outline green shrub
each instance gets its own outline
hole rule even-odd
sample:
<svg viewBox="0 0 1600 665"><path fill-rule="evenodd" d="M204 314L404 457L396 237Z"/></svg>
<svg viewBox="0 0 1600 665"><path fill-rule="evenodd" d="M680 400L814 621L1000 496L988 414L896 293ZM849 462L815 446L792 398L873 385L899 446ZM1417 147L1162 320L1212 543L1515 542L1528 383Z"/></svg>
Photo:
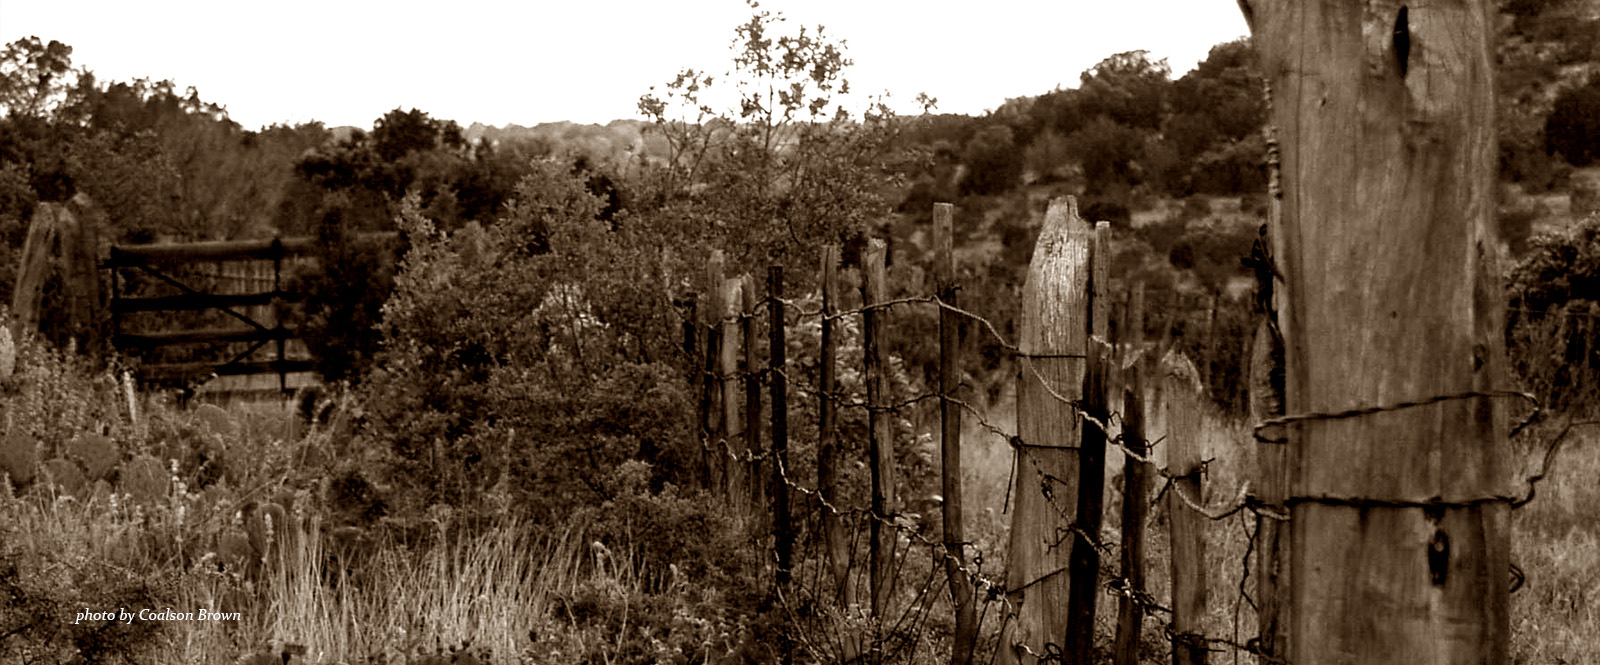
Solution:
<svg viewBox="0 0 1600 665"><path fill-rule="evenodd" d="M1511 270L1508 281L1507 347L1513 373L1546 404L1566 409L1593 410L1600 402L1600 345L1595 342L1600 315L1600 247L1600 215L1592 215L1565 230L1534 236L1524 257Z"/></svg>
<svg viewBox="0 0 1600 665"><path fill-rule="evenodd" d="M664 253L646 228L623 221L613 226L599 219L600 202L578 177L558 163L536 163L504 218L486 227L470 225L449 236L437 231L409 199L400 222L413 244L396 279L396 293L383 308L383 347L376 370L364 379L362 439L383 453L394 488L417 508L436 503L472 505L490 488L503 483L527 509L551 519L615 497L609 474L625 460L642 460L666 481L683 483L690 457L687 384L675 366L675 322L661 293ZM529 247L529 240L548 237L548 246Z"/></svg>

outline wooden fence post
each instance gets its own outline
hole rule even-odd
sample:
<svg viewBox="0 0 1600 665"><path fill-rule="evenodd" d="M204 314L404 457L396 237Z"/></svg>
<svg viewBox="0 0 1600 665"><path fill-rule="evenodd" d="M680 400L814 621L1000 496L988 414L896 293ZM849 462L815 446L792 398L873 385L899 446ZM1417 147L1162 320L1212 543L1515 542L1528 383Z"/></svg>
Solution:
<svg viewBox="0 0 1600 665"><path fill-rule="evenodd" d="M1069 539L1063 537L1076 503L1072 482L1078 477L1079 417L1060 399L1077 400L1082 396L1087 340L1090 228L1078 215L1075 198L1067 197L1051 201L1031 261L1019 308L1017 419L1011 524L1006 580L1009 617L997 656L999 663L1032 665L1047 653L1046 644L1056 641L1067 629Z"/></svg>
<svg viewBox="0 0 1600 665"><path fill-rule="evenodd" d="M1147 464L1127 453L1123 471L1121 557L1122 574L1128 585L1119 601L1118 626L1113 654L1118 665L1138 665L1144 608L1134 596L1144 593L1144 532L1147 486ZM1127 356L1123 364L1124 388L1122 438L1129 452L1143 456L1148 453L1144 419L1145 403L1143 391L1144 357L1143 348L1144 284L1138 282L1130 296L1124 334Z"/></svg>
<svg viewBox="0 0 1600 665"><path fill-rule="evenodd" d="M97 227L93 218L96 212L86 195L78 194L59 213L61 246L70 317L69 329L72 337L79 341L79 349L96 354L104 353L101 321L105 310L100 297L101 285L97 258L98 246Z"/></svg>
<svg viewBox="0 0 1600 665"><path fill-rule="evenodd" d="M761 444L761 405L758 342L756 335L756 321L758 306L756 284L752 275L746 274L742 276L743 311L742 328L745 357L745 407L746 415L745 446L752 456L747 470L750 480L750 499L753 512L758 518L769 514L766 499L767 491L762 472L764 455Z"/></svg>
<svg viewBox="0 0 1600 665"><path fill-rule="evenodd" d="M1504 363L1503 298L1499 283L1493 215L1496 160L1494 77L1495 4L1486 0L1443 3L1365 2L1307 3L1285 0L1254 0L1245 5L1265 73L1276 100L1271 116L1281 142L1283 218L1271 234L1283 291L1278 322L1285 344L1286 412L1296 421L1263 433L1289 447L1289 591L1287 659L1297 665L1328 663L1506 663L1509 657L1508 543L1510 485L1504 467L1503 406L1491 397L1449 397L1494 391ZM1378 412L1349 417L1301 416L1359 408L1374 407ZM1435 398L1443 400L1411 409L1394 405Z"/></svg>
<svg viewBox="0 0 1600 665"><path fill-rule="evenodd" d="M787 464L788 441L787 404L786 351L783 291L783 270L781 266L771 266L768 275L768 286L770 321L769 328L769 380L771 411L772 487L774 526L777 561L776 581L781 588L790 582L790 573L794 536L790 515Z"/></svg>
<svg viewBox="0 0 1600 665"><path fill-rule="evenodd" d="M960 322L955 312L941 306L940 319L941 458L943 535L948 583L955 611L955 632L951 660L952 665L961 665L971 661L977 634L973 583L966 570L963 490L962 485L961 442L962 416L959 406L952 400L960 384L959 364ZM938 298L947 305L956 306L958 290L953 251L953 204L935 203L933 212L934 224L935 272Z"/></svg>
<svg viewBox="0 0 1600 665"><path fill-rule="evenodd" d="M839 515L833 511L840 509L838 487L839 453L837 442L837 406L835 400L837 385L837 341L834 330L834 320L839 308L839 292L838 273L841 252L837 245L827 245L822 253L822 307L819 391L819 433L817 471L819 496L825 505L822 509L822 538L834 582L840 588L837 597L847 607L856 603L853 585L849 584L847 550Z"/></svg>
<svg viewBox="0 0 1600 665"><path fill-rule="evenodd" d="M1204 524L1207 518L1185 504L1184 496L1198 505L1204 505L1202 426L1202 397L1204 393L1198 370L1182 351L1175 348L1164 357L1161 362L1163 407L1166 412L1166 445L1168 449L1168 468L1175 477L1168 492L1168 513L1171 550L1173 659L1174 665L1201 665L1207 660L1206 644L1190 639L1201 633L1207 595L1205 559Z"/></svg>
<svg viewBox="0 0 1600 665"><path fill-rule="evenodd" d="M744 432L740 425L741 405L738 399L740 380L738 363L739 359L741 292L742 281L738 278L726 278L721 282L718 300L722 306L721 315L721 337L720 369L724 435L718 451L725 481L724 492L729 506L739 510L748 495L747 476L743 463L747 451L744 444ZM747 420L745 427L750 426Z"/></svg>
<svg viewBox="0 0 1600 665"><path fill-rule="evenodd" d="M1093 662L1094 629L1100 567L1099 536L1103 514L1105 450L1109 434L1102 425L1110 421L1106 387L1111 349L1107 342L1109 305L1110 226L1105 221L1095 225L1090 255L1088 360L1082 403L1085 417L1081 437L1076 514L1070 564L1071 579L1068 598L1067 628L1062 646L1064 663L1087 665Z"/></svg>
<svg viewBox="0 0 1600 665"><path fill-rule="evenodd" d="M29 231L25 240L12 297L11 310L12 321L6 322L11 326L13 337L20 342L24 334L38 332L44 285L49 275L50 257L58 236L62 209L55 203L39 203L36 208L29 225Z"/></svg>
<svg viewBox="0 0 1600 665"><path fill-rule="evenodd" d="M882 239L874 238L869 242L864 268L865 368L869 408L869 441L871 504L869 519L871 600L873 616L883 618L892 591L894 546L898 538L890 524L898 510L895 491L894 447L892 437L892 420L887 412L889 405L889 359L885 321L887 317L886 246Z"/></svg>
<svg viewBox="0 0 1600 665"><path fill-rule="evenodd" d="M722 319L727 308L721 297L725 267L725 253L721 250L713 250L707 265L706 293L708 300L703 322L706 332L705 380L702 401L705 405L703 430L705 434L705 489L716 491L723 486L722 478L726 451L725 442L728 432L723 420L722 403L728 397L721 393L724 385L719 372L722 353Z"/></svg>

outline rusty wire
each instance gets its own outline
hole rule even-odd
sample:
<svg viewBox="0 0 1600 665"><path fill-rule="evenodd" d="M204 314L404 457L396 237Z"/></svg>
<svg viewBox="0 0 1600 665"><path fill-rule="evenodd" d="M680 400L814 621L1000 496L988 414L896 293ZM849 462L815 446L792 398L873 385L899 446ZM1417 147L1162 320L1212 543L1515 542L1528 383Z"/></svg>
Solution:
<svg viewBox="0 0 1600 665"><path fill-rule="evenodd" d="M981 410L959 397L929 390L880 407L857 399L847 390L821 391L780 368L747 369L733 374L696 370L719 379L768 379L775 373L785 379L792 388L804 394L831 402L837 407L892 413L934 398L943 400L976 417L978 427L1006 441L1013 451L1013 472L1008 475L1014 483L1017 460L1026 459L1033 465L1040 490L1066 526L1057 528L1056 546L1068 538L1081 538L1104 555L1098 574L1106 593L1127 598L1144 608L1147 617L1173 613L1104 562L1116 551L1094 534L1086 533L1054 500L1051 483L1068 482L1043 472L1028 450L1061 446L1028 442L1015 433L993 425ZM779 463L775 472L786 488L812 499L818 507L837 517L851 517L874 521L916 543L927 546L937 567L952 565L972 585L974 600L986 608L995 602L1006 608L1005 621L1015 609L1007 597L1066 571L1057 569L1012 589L982 571L983 555L970 543L935 543L898 515L877 515L866 509L843 509L825 500L818 489L809 488L791 478L785 464ZM1232 500L1214 508L1187 494L1174 481L1203 471L1203 467L1181 473L1155 464L1149 454L1134 451L1113 428L1121 414L1108 409L1105 420L1089 415L1080 400L1068 398L1049 384L1033 363L1022 363L1052 398L1072 410L1075 420L1106 432L1107 445L1167 480L1156 497L1172 491L1181 506L1216 522L1247 511L1267 520L1288 521L1287 505L1270 505L1255 496L1248 481L1241 483ZM1260 421L1251 428L1253 437L1263 443L1284 442L1261 434L1265 429L1302 423L1348 419L1466 399L1515 397L1532 403L1533 413L1511 431L1514 437L1543 415L1542 404L1527 392L1505 390L1460 392L1382 405L1281 416ZM804 309L797 300L783 300L797 321L813 318L833 320L904 305L930 304L980 323L993 341L1016 357L1084 358L1078 354L1039 356L1027 354L1004 337L991 320L930 295L900 298L846 310ZM1162 623L1163 634L1174 644L1187 643L1212 652L1227 649L1252 654L1269 663L1287 663L1284 659L1263 653L1259 637L1245 640L1175 633L1170 623ZM1528 493L1520 497L1491 497L1484 500L1505 501L1516 509L1533 500L1536 484L1547 476L1566 436L1575 427L1600 424L1596 421L1569 422L1547 445L1539 471L1525 479ZM1248 534L1237 599L1256 607L1246 588L1258 533ZM769 451L734 451L724 437L720 452L732 461L748 463L769 459ZM1327 497L1296 497L1287 503L1312 501L1411 506L1420 502L1386 502L1379 500L1343 500ZM1059 646L1050 643L1045 654L1031 653L1043 663L1059 657ZM1520 588L1525 578L1513 564L1514 587ZM1089 343L1111 348L1105 340L1091 336ZM721 321L756 317L755 311Z"/></svg>

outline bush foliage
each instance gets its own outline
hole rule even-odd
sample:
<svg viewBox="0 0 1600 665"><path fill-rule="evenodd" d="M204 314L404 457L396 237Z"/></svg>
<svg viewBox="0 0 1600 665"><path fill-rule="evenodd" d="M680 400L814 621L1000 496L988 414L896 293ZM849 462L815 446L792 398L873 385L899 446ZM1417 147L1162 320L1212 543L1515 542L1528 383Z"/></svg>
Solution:
<svg viewBox="0 0 1600 665"><path fill-rule="evenodd" d="M1507 284L1509 300L1506 337L1513 370L1522 382L1546 404L1565 409L1592 410L1600 406L1600 344L1595 343L1600 326L1600 236L1600 215L1593 215L1567 229L1534 236L1524 257L1511 270Z"/></svg>

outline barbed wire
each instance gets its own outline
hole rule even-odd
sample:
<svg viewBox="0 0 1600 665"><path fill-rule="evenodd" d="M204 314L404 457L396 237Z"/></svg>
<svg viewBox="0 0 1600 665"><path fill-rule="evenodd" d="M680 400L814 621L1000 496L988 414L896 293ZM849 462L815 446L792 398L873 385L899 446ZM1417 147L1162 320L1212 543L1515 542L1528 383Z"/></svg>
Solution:
<svg viewBox="0 0 1600 665"><path fill-rule="evenodd" d="M981 409L955 395L926 390L882 406L859 400L851 390L822 391L782 367L711 373L715 380L767 380L780 375L794 391L830 402L840 409L862 409L872 412L897 412L927 401L942 400L972 415L980 429L1004 440L1013 452L1013 470L1007 482L1016 482L1016 462L1025 459L1032 466L1039 489L1057 515L1058 525L1051 547L1059 547L1067 538L1081 538L1102 555L1096 582L1109 594L1126 598L1143 608L1147 617L1174 612L1106 563L1117 553L1110 544L1082 529L1057 501L1052 484L1070 484L1077 479L1062 479L1045 472L1030 449L1068 447L1031 442L992 423ZM1288 505L1306 501L1435 506L1441 502L1414 502L1293 496L1282 505L1271 505L1256 496L1248 479L1240 483L1230 500L1212 508L1175 481L1204 473L1206 463L1180 473L1157 464L1150 453L1133 450L1114 429L1122 414L1108 408L1103 419L1090 414L1081 400L1064 395L1040 371L1036 363L1020 363L1053 400L1071 409L1075 423L1095 427L1105 434L1107 451L1116 450L1165 480L1155 500L1171 491L1182 507L1215 522L1246 512L1274 521L1288 521ZM788 465L779 460L775 471L782 484L832 516L874 522L897 533L906 543L927 546L935 569L953 567L971 586L974 601L985 607L997 603L1004 608L1006 621L1016 612L1008 597L1069 570L1065 566L1012 588L983 572L983 554L972 542L934 542L901 513L877 514L868 509L845 509L826 500L821 491L790 479ZM1348 419L1466 399L1515 397L1531 403L1533 412L1510 432L1513 438L1543 415L1540 400L1525 392L1509 390L1466 391L1375 406L1280 416L1259 421L1251 429L1252 437L1263 443L1284 443L1261 434L1267 429L1308 422ZM830 321L905 305L932 304L978 323L997 345L1015 357L1085 359L1088 354L1030 355L1008 340L990 319L932 296L911 296L829 313L824 308L806 309L797 299L775 299L769 296L761 302L782 301L797 322L815 318ZM1234 638L1175 632L1170 621L1162 624L1163 635L1172 643L1213 651L1228 649L1257 656L1262 662L1287 663L1284 659L1264 653L1259 636L1240 642L1236 615ZM1529 491L1522 497L1492 497L1485 500L1506 501L1518 509L1534 498L1537 483L1548 475L1563 441L1572 428L1596 424L1600 421L1569 422L1547 445L1538 471L1525 479ZM1237 602L1257 607L1246 586L1259 532L1246 535ZM721 453L733 461L747 464L772 459L769 451L737 451L729 444L730 432L720 440ZM1043 662L1059 657L1059 645L1047 644L1045 654L1038 654L1023 644L1001 646L1021 649ZM1087 343L1100 346L1105 357L1111 359L1114 347L1099 337L1090 336ZM760 316L759 310L721 319L723 323ZM1521 587L1521 572L1513 565L1513 576Z"/></svg>
<svg viewBox="0 0 1600 665"><path fill-rule="evenodd" d="M1268 428L1285 426L1298 423L1338 420L1378 414L1467 399L1517 397L1533 404L1535 415L1542 409L1537 397L1523 391L1507 390L1469 390L1413 400L1406 400L1383 405L1369 406L1360 406L1338 411L1320 411L1274 417L1262 420L1254 426L1253 432L1257 441L1263 443L1287 443L1287 437L1267 437L1261 433Z"/></svg>

